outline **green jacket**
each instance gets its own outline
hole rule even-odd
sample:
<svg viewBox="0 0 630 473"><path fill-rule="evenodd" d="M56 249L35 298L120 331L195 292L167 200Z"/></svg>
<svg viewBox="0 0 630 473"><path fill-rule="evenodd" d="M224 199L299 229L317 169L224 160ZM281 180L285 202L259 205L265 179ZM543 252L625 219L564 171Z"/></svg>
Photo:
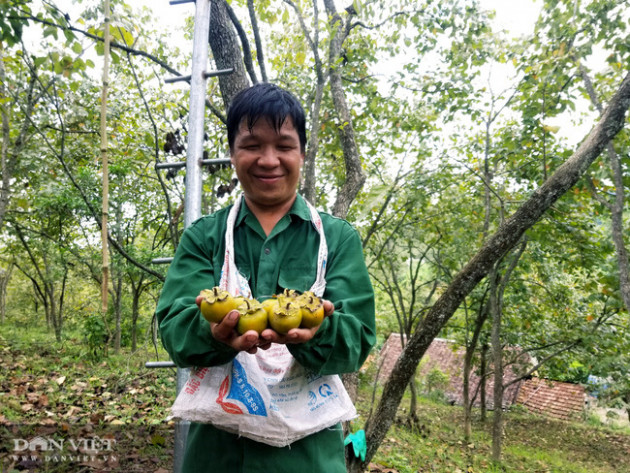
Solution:
<svg viewBox="0 0 630 473"><path fill-rule="evenodd" d="M356 231L345 221L320 212L328 247L325 299L331 300L336 308L334 314L325 320L313 339L304 344L286 345L294 358L305 367L319 374L337 374L356 371L363 363L375 341L374 295L363 257L361 242ZM194 301L201 290L218 286L225 253L224 238L229 207L195 221L184 232L167 276L156 311L163 343L175 363L180 367L213 366L231 361L237 353L231 348L213 339L208 322L201 315ZM315 280L319 237L312 225L309 210L299 194L293 207L276 225L268 238L259 223L243 201L234 230L234 250L237 268L247 278L254 297L264 299L285 289L308 290ZM210 425L192 423L189 434L184 471L194 473L213 472L345 472L343 440L340 427L325 430L307 437L284 448L272 447L219 430Z"/></svg>

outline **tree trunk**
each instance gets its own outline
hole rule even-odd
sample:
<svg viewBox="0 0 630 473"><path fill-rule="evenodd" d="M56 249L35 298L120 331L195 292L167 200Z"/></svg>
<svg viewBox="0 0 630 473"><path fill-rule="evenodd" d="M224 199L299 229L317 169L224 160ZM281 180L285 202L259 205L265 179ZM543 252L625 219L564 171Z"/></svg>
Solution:
<svg viewBox="0 0 630 473"><path fill-rule="evenodd" d="M418 403L417 400L418 396L415 375L409 383L410 397L410 404L409 408L408 421L411 428L413 428L419 425L419 420L417 414L417 407Z"/></svg>
<svg viewBox="0 0 630 473"><path fill-rule="evenodd" d="M358 387L359 381L358 376L358 372L354 372L350 373L345 373L341 375L342 382L352 402L355 403L357 399L358 393ZM351 431L351 421L347 421L343 423L343 431L344 439ZM348 457L346 460L348 461Z"/></svg>
<svg viewBox="0 0 630 473"><path fill-rule="evenodd" d="M348 29L342 29L343 23L336 10L333 0L324 0L324 4L329 17L329 23L332 33L329 52L329 72L332 101L338 117L338 123L339 135L343 151L345 167L345 182L339 190L332 212L336 217L345 218L352 202L364 184L366 177L362 168L355 137L353 124L343 87L341 74L337 60L341 56L342 45L347 35ZM345 28L349 28L348 22Z"/></svg>
<svg viewBox="0 0 630 473"><path fill-rule="evenodd" d="M471 424L472 420L472 403L470 397L470 378L473 367L473 358L483 326L488 314L488 310L482 306L475 321L475 325L472 338L466 347L463 372L463 396L464 418L464 436L467 443L470 439L472 429Z"/></svg>
<svg viewBox="0 0 630 473"><path fill-rule="evenodd" d="M45 313L46 325L47 331L51 331L51 327L53 329L53 333L55 333L55 329L51 318L51 312L48 306L47 302L43 302L44 311Z"/></svg>
<svg viewBox="0 0 630 473"><path fill-rule="evenodd" d="M1 135L2 143L0 149L0 173L2 177L2 186L0 190L0 231L2 230L4 219L9 203L11 195L11 183L22 149L26 146L31 126L30 119L37 101L33 93L36 80L33 72L28 79L28 87L26 103L19 104L24 111L24 120L12 146L11 139L11 126L10 122L11 110L9 106L12 102L7 91L6 71L4 65L4 44L0 40L0 107Z"/></svg>
<svg viewBox="0 0 630 473"><path fill-rule="evenodd" d="M134 290L132 300L132 316L131 339L131 348L132 352L135 352L137 348L137 323L139 316L139 307L140 295Z"/></svg>
<svg viewBox="0 0 630 473"><path fill-rule="evenodd" d="M624 192L623 173L619 157L614 148L611 141L608 146L608 155L610 164L613 174L613 180L615 187L615 201L612 206L611 211L611 216L612 238L615 246L617 258L620 284L620 292L627 312L630 313L630 270L628 254L624 240L623 216L624 202L625 201Z"/></svg>
<svg viewBox="0 0 630 473"><path fill-rule="evenodd" d="M624 79L600 120L572 156L559 167L499 228L460 272L428 312L420 329L415 332L397 361L385 385L381 399L370 424L366 426L367 446L367 454L364 462L358 459L352 459L349 470L359 472L363 466L367 466L380 445L392 423L406 387L414 373L416 367L433 340L455 312L463 300L489 272L493 265L504 255L515 246L525 231L532 227L555 202L578 181L612 138L622 129L625 123L625 114L630 104L630 72Z"/></svg>
<svg viewBox="0 0 630 473"><path fill-rule="evenodd" d="M2 142L0 152L0 172L2 176L2 188L0 191L0 231L2 230L4 219L10 196L10 182L13 174L13 170L17 156L9 157L10 129L8 99L5 89L6 85L6 76L4 64L4 46L2 41L0 41L0 98L2 101L0 107L1 122Z"/></svg>
<svg viewBox="0 0 630 473"><path fill-rule="evenodd" d="M64 302L66 286L68 275L68 269L65 265L63 269L63 274L61 278L61 287L56 289L56 280L52 280L49 282L43 282L44 292L43 296L47 299L44 304L49 318L50 318L55 334L56 341L61 343L62 339L64 315ZM58 292L58 297L55 296Z"/></svg>
<svg viewBox="0 0 630 473"><path fill-rule="evenodd" d="M114 344L114 350L116 354L120 353L121 348L122 326L122 284L123 280L122 276L118 270L117 275L115 279L114 286L114 309L115 321Z"/></svg>
<svg viewBox="0 0 630 473"><path fill-rule="evenodd" d="M62 314L59 313L55 298L55 294L54 287L53 283L49 283L45 285L45 294L44 294L46 298L45 307L48 317L51 321L54 331L55 337L57 342L62 342Z"/></svg>
<svg viewBox="0 0 630 473"><path fill-rule="evenodd" d="M310 137L307 150L305 156L303 168L302 185L302 194L304 198L312 204L316 206L316 162L319 146L319 135L320 121L319 116L325 83L323 76L320 80L320 74L318 74L315 97L311 111L311 120ZM320 65L315 67L321 67L321 63Z"/></svg>
<svg viewBox="0 0 630 473"><path fill-rule="evenodd" d="M114 307L113 311L115 324L113 341L114 343L114 351L116 354L120 353L122 332L123 288L124 272L122 268L122 262L118 261L111 269L112 295ZM114 209L115 220L114 229L114 238L119 247L124 247L125 241L123 237L123 213L121 205L116 205ZM107 312L102 313L106 315Z"/></svg>
<svg viewBox="0 0 630 473"><path fill-rule="evenodd" d="M110 4L109 0L104 0L104 23L103 27L104 47L104 62L102 74L102 79L100 119L101 154L102 172L102 209L101 216L102 222L101 227L102 271L101 294L101 311L103 314L107 313L108 303L109 265L108 228L109 184L108 138L107 133L107 97L109 85L110 31Z"/></svg>
<svg viewBox="0 0 630 473"><path fill-rule="evenodd" d="M464 419L464 438L466 442L469 442L472 430L471 426L472 408L470 400L470 375L472 367L472 355L469 356L470 347L467 347L465 356L463 372L463 397Z"/></svg>
<svg viewBox="0 0 630 473"><path fill-rule="evenodd" d="M248 87L249 83L245 69L241 52L235 31L233 27L226 9L225 0L211 0L210 18L209 43L217 70L233 68L234 70L233 74L219 76L219 81L220 89L226 110L234 96L240 91Z"/></svg>
<svg viewBox="0 0 630 473"><path fill-rule="evenodd" d="M623 173L620 159L611 140L608 144L606 149L609 163L613 177L613 181L615 188L614 200L611 204L609 201L594 194L598 201L607 207L611 213L611 227L612 239L615 246L618 265L620 288L620 292L627 312L630 313L630 265L627 251L624 240L623 217L623 213L625 198L625 194L623 178ZM579 70L580 74L583 80L593 106L599 111L600 115L603 113L603 108L597 96L589 76L584 66L580 63Z"/></svg>
<svg viewBox="0 0 630 473"><path fill-rule="evenodd" d="M345 181L339 190L331 213L340 218L346 218L350 205L362 187L366 179L362 168L357 146L351 117L347 103L337 60L340 56L343 43L349 30L342 30L343 23L337 13L333 0L323 0L329 19L329 23L332 33L329 49L329 75L331 92L333 104L338 117L338 123L339 135L343 152L345 167ZM359 387L345 383L346 390L356 391ZM353 380L358 383L358 376ZM349 27L349 22L345 27Z"/></svg>
<svg viewBox="0 0 630 473"><path fill-rule="evenodd" d="M493 460L497 463L501 461L501 457L503 422L503 401L505 386L503 383L503 349L501 339L503 300L505 290L508 284L512 274L525 250L527 245L527 237L525 236L522 240L519 248L503 275L499 277L499 269L502 259L498 260L489 275L490 285L490 311L492 315L492 320L491 341L493 349L494 381L494 410L492 444L493 444L492 455Z"/></svg>
<svg viewBox="0 0 630 473"><path fill-rule="evenodd" d="M6 310L6 300L8 283L9 283L13 268L13 264L10 264L7 269L0 268L0 325L5 324Z"/></svg>
<svg viewBox="0 0 630 473"><path fill-rule="evenodd" d="M318 4L315 0L313 3L313 38L310 34L299 7L293 2L288 4L294 8L304 35L312 51L314 60L314 68L316 75L315 95L312 103L307 104L310 112L310 131L308 143L308 147L306 151L302 173L302 181L300 185L300 191L304 198L316 206L316 167L315 165L319 147L320 115L319 117L324 90L327 79L319 52L319 25Z"/></svg>
<svg viewBox="0 0 630 473"><path fill-rule="evenodd" d="M487 366L487 355L489 347L487 343L483 343L481 351L480 360L480 419L482 423L485 423L487 419L487 398L486 394Z"/></svg>
<svg viewBox="0 0 630 473"><path fill-rule="evenodd" d="M494 386L493 399L493 416L492 439L492 459L496 462L500 462L501 457L502 437L502 431L503 425L502 421L503 407L503 366L501 334L501 326L502 312L499 304L498 283L497 285L498 273L498 261L491 271L488 277L490 281L490 309L492 321L491 340L493 355Z"/></svg>
<svg viewBox="0 0 630 473"><path fill-rule="evenodd" d="M61 328L63 325L63 316L65 309L64 304L65 296L65 292L67 287L68 275L68 267L64 265L64 271L62 279L61 288L59 291L58 303L59 325Z"/></svg>

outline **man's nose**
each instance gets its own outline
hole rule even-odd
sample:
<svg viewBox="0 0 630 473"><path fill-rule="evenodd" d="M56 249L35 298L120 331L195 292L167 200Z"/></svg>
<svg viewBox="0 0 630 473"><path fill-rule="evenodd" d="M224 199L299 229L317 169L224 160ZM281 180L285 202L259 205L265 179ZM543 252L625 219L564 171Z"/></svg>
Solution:
<svg viewBox="0 0 630 473"><path fill-rule="evenodd" d="M260 156L257 163L261 166L276 166L279 162L277 153L273 146L263 146L261 150Z"/></svg>

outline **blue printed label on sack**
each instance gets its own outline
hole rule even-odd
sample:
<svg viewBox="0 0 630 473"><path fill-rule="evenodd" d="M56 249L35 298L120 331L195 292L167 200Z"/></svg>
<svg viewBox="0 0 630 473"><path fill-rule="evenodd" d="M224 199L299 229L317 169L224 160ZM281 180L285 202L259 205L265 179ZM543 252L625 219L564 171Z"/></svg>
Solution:
<svg viewBox="0 0 630 473"><path fill-rule="evenodd" d="M257 389L248 382L247 375L241 364L236 359L233 360L232 375L232 381L227 398L238 401L244 405L250 415L267 416L267 412L262 397Z"/></svg>
<svg viewBox="0 0 630 473"><path fill-rule="evenodd" d="M326 405L339 397L338 393L336 393L330 385L326 383L322 383L315 391L309 391L309 399L308 403L309 409L312 412Z"/></svg>
<svg viewBox="0 0 630 473"><path fill-rule="evenodd" d="M308 406L313 407L317 402L317 398L316 394L312 391L309 391L308 396Z"/></svg>

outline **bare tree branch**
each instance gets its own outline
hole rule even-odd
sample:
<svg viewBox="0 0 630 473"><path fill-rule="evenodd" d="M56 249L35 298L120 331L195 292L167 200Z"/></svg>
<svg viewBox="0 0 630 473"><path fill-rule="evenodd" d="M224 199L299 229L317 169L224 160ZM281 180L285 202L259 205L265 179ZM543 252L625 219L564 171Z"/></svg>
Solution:
<svg viewBox="0 0 630 473"><path fill-rule="evenodd" d="M243 60L247 71L253 84L258 83L258 79L253 65L251 48L250 47L248 38L239 20L234 11L228 2L224 0L224 6L231 21L235 28L240 39L243 50Z"/></svg>
<svg viewBox="0 0 630 473"><path fill-rule="evenodd" d="M301 11L297 5L291 0L285 0L283 1L293 8L298 18L301 28L313 54L315 65L315 71L317 79L315 87L315 94L313 102L310 108L310 134L308 142L308 148L306 151L302 175L301 192L305 199L314 204L316 195L316 172L315 163L319 146L320 116L320 110L323 97L324 89L327 79L319 53L319 41L318 8L317 1L313 1L314 29L314 38L312 38L306 25Z"/></svg>
<svg viewBox="0 0 630 473"><path fill-rule="evenodd" d="M371 30L378 29L391 21L395 18L399 16L405 16L412 15L418 13L424 13L424 9L420 10L400 11L393 14L381 22L377 24L373 25L367 25L361 21L357 21L351 24L350 30L356 27L361 27L365 29Z"/></svg>
<svg viewBox="0 0 630 473"><path fill-rule="evenodd" d="M103 37L97 35L70 25L65 26L25 13L24 16L12 17L8 17L11 19L28 20L40 23L48 26L52 26L63 31L72 31L83 35L96 41L102 42L104 41ZM175 76L179 76L183 75L168 64L162 61L155 56L143 51L112 41L109 46L137 56L141 56L146 58L157 64Z"/></svg>
<svg viewBox="0 0 630 473"><path fill-rule="evenodd" d="M256 52L257 58L261 72L263 82L268 82L268 79L264 59L263 47L260 35L254 4L253 0L248 0L248 9L254 35L256 47Z"/></svg>

